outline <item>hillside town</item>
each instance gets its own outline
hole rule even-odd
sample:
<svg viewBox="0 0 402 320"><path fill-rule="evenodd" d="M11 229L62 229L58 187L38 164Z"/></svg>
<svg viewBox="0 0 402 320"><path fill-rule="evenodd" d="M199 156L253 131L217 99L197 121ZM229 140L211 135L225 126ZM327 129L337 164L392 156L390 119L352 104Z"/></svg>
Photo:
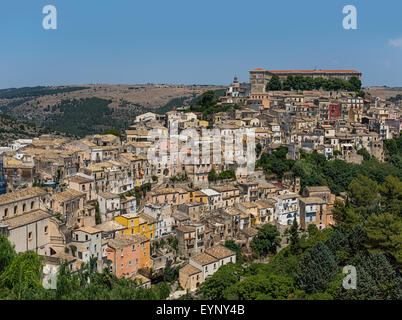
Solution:
<svg viewBox="0 0 402 320"><path fill-rule="evenodd" d="M384 141L399 137L401 129L401 101L389 101L371 95L361 96L359 90L323 88L318 85L310 90L287 88L284 82L299 77L341 81L345 83L360 82L362 74L354 70L295 70L273 71L258 68L249 71L249 83L240 83L236 76L223 95L216 98L205 93L194 108L176 108L163 114L149 112L136 116L127 130L120 133L101 133L80 139L47 134L31 139L19 139L0 149L0 232L6 235L17 253L32 251L45 258L43 286L52 288L62 262L67 262L71 272L78 272L82 264L94 261L100 273L107 267L115 277L137 280L145 287L151 287L154 278L161 277L167 269L177 268L178 272L173 298L189 292L196 292L202 283L222 266L237 260L237 253L224 245L230 240L239 247L243 256L255 261L251 246L261 227L268 224L276 226L283 237L279 251L288 245L286 231L295 221L304 231L314 224L321 231L336 224L333 213L334 203L348 201L346 192L334 192L326 185L306 185L297 174L285 170L280 174L266 171L260 164L264 155L271 155L285 150L287 160L300 161L305 153L323 155L326 160L341 159L348 163L360 164L366 157L385 162L390 158L384 147ZM284 83L277 88L273 88L278 79Z"/></svg>

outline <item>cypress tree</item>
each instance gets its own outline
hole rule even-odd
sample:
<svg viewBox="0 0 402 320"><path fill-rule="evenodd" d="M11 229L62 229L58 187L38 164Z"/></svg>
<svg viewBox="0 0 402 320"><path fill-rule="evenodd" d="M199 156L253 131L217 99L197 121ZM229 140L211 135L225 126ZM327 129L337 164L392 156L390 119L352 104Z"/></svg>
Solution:
<svg viewBox="0 0 402 320"><path fill-rule="evenodd" d="M334 279L337 273L338 267L334 257L326 245L319 240L311 249L303 255L299 263L301 271L296 278L299 288L308 293L316 293L325 291L330 281Z"/></svg>

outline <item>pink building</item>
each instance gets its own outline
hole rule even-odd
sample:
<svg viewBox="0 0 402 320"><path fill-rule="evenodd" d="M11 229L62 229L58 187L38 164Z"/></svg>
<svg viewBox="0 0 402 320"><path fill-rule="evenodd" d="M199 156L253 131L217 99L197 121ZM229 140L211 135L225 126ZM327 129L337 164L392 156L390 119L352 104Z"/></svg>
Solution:
<svg viewBox="0 0 402 320"><path fill-rule="evenodd" d="M137 273L140 268L151 268L152 266L150 255L150 240L141 234L123 234L117 238L109 240L105 253L113 273L118 278L129 277Z"/></svg>

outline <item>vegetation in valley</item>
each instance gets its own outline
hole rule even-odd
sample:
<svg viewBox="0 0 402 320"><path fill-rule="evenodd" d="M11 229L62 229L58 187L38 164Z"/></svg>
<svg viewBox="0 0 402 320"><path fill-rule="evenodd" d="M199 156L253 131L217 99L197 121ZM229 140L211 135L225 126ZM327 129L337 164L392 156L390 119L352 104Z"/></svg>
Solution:
<svg viewBox="0 0 402 320"><path fill-rule="evenodd" d="M223 266L214 274L206 279L199 289L198 296L203 299L269 300L274 299L320 299L329 300L338 299L343 300L402 299L402 279L401 275L402 259L402 184L399 179L391 176L387 177L383 183L379 184L365 176L360 175L352 180L347 189L348 199L347 203L336 202L334 210L337 226L320 230L314 225L309 226L307 231L300 230L296 222L289 230L290 244L275 255L278 232L273 225L265 225L253 241L251 247L257 255L266 255L270 257L268 263L231 263ZM357 289L346 290L342 285L345 275L342 269L347 265L355 266L357 274Z"/></svg>
<svg viewBox="0 0 402 320"><path fill-rule="evenodd" d="M285 232L289 245L278 252L280 240L279 232L274 225L264 225L251 243L251 248L255 257L269 257L268 263L244 263L244 259L223 266L203 283L198 292L198 297L205 299L236 299L240 300L279 299L306 299L345 300L402 299L402 189L400 159L401 147L401 138L386 141L385 145L391 161L383 164L372 158L363 161L360 165L348 163L339 159L329 160L315 152L311 153L301 152L301 161L286 160L287 149L283 146L270 154L263 153L256 166L262 167L266 172L282 177L287 170L300 177L303 186L318 185L328 185L335 194L346 191L347 200L343 202L336 200L332 213L337 225L320 230L314 225L310 225L307 230L301 230L296 220ZM355 266L357 275L357 289L346 290L342 284L345 276L342 269L348 265ZM236 251L236 244L230 244L231 249Z"/></svg>
<svg viewBox="0 0 402 320"><path fill-rule="evenodd" d="M73 92L76 91L90 89L87 87L55 87L55 88L43 86L37 86L35 87L9 88L5 89L0 89L0 99L12 99L19 98L34 97L38 97L46 95L53 95L63 93Z"/></svg>
<svg viewBox="0 0 402 320"><path fill-rule="evenodd" d="M286 159L287 147L281 147L270 154L266 153L262 153L261 158L257 160L256 167L262 168L267 174L275 174L278 178L282 178L285 172L292 172L293 176L300 177L302 189L306 186L316 186L325 185L329 187L334 194L339 195L339 193L345 191L353 179L360 174L369 178L379 184L383 183L389 174L402 180L402 171L401 138L386 141L385 145L390 155L390 161L383 163L372 157L359 164L349 163L343 160L337 159L327 160L324 155L320 154L315 151L308 153L302 150L300 152L300 160L296 162L290 159Z"/></svg>
<svg viewBox="0 0 402 320"><path fill-rule="evenodd" d="M114 115L114 109L110 108L109 105L112 101L93 97L95 98L64 100L58 105L54 106L55 111L60 111L50 119L49 127L52 129L76 136L81 137L88 135L113 129L118 131L124 128L124 123L116 119L118 117Z"/></svg>
<svg viewBox="0 0 402 320"><path fill-rule="evenodd" d="M194 112L198 112L202 113L202 118L205 120L210 120L211 116L216 113L221 112L225 112L231 109L242 109L236 105L229 105L219 106L217 105L218 101L218 97L223 94L222 90L217 90L215 91L209 90L204 93L201 96L196 102L195 104L190 106L186 111Z"/></svg>

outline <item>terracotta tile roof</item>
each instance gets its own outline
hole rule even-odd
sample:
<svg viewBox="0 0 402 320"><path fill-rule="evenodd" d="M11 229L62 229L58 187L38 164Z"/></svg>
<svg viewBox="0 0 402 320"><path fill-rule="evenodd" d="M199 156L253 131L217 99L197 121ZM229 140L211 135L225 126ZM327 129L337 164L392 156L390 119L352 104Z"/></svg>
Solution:
<svg viewBox="0 0 402 320"><path fill-rule="evenodd" d="M98 229L93 227L83 227L76 229L71 232L77 232L79 231L84 232L90 234L94 234L99 233L102 231Z"/></svg>
<svg viewBox="0 0 402 320"><path fill-rule="evenodd" d="M76 176L71 177L70 181L72 182L79 183L85 183L92 182L95 180L92 178L88 178L78 175L74 175Z"/></svg>
<svg viewBox="0 0 402 320"><path fill-rule="evenodd" d="M139 280L141 284L145 284L150 282L152 281L148 278L138 273L138 274L133 275L130 279L133 280Z"/></svg>
<svg viewBox="0 0 402 320"><path fill-rule="evenodd" d="M7 219L3 220L2 224L7 225L9 230L10 230L23 226L48 218L49 218L53 215L40 209L38 209Z"/></svg>
<svg viewBox="0 0 402 320"><path fill-rule="evenodd" d="M115 194L108 192L98 192L98 196L99 196L105 199L113 199L121 197L117 194Z"/></svg>
<svg viewBox="0 0 402 320"><path fill-rule="evenodd" d="M299 201L304 203L305 204L312 204L325 203L325 202L322 198L316 197L302 197L298 199L300 200Z"/></svg>
<svg viewBox="0 0 402 320"><path fill-rule="evenodd" d="M258 207L260 209L273 208L275 207L271 204L263 200L258 200L256 201L255 202L255 203Z"/></svg>
<svg viewBox="0 0 402 320"><path fill-rule="evenodd" d="M217 259L206 253L201 253L191 258L191 260L203 266L209 264L216 262L217 262Z"/></svg>
<svg viewBox="0 0 402 320"><path fill-rule="evenodd" d="M47 191L38 187L31 187L33 188L28 188L13 192L0 195L0 205L11 203L17 201L28 199L35 197L42 196L48 193L47 192Z"/></svg>
<svg viewBox="0 0 402 320"><path fill-rule="evenodd" d="M241 202L240 204L244 207L248 209L255 208L259 206L254 202Z"/></svg>
<svg viewBox="0 0 402 320"><path fill-rule="evenodd" d="M273 73L356 73L360 74L360 72L355 70L268 70L261 68L256 68L249 71L267 71Z"/></svg>
<svg viewBox="0 0 402 320"><path fill-rule="evenodd" d="M202 272L201 270L195 267L190 264L188 264L181 268L179 272L185 274L189 276Z"/></svg>
<svg viewBox="0 0 402 320"><path fill-rule="evenodd" d="M308 186L310 187L306 187L306 191L307 190L310 192L330 192L330 189L326 186Z"/></svg>
<svg viewBox="0 0 402 320"><path fill-rule="evenodd" d="M237 254L233 251L221 245L217 245L217 246L205 250L205 253L217 259L221 259L226 258Z"/></svg>
<svg viewBox="0 0 402 320"><path fill-rule="evenodd" d="M108 245L110 247L116 249L120 249L124 248L128 246L132 246L133 244L145 242L149 241L149 239L143 235L141 234L123 234L117 238L109 240Z"/></svg>
<svg viewBox="0 0 402 320"><path fill-rule="evenodd" d="M180 226L175 229L186 233L189 232L194 232L196 231L196 227L194 226L186 225L182 225L184 226Z"/></svg>
<svg viewBox="0 0 402 320"><path fill-rule="evenodd" d="M111 220L95 226L95 227L103 232L107 232L118 231L122 230L127 229L127 227L114 220Z"/></svg>
<svg viewBox="0 0 402 320"><path fill-rule="evenodd" d="M359 71L353 70L268 70L269 72L274 73L360 73Z"/></svg>
<svg viewBox="0 0 402 320"><path fill-rule="evenodd" d="M152 224L157 222L157 219L154 218L144 213L143 213L139 215L140 219L140 224L145 223Z"/></svg>
<svg viewBox="0 0 402 320"><path fill-rule="evenodd" d="M86 194L84 193L73 189L69 189L62 192L54 194L52 196L53 199L60 202L68 201L78 197L83 196Z"/></svg>
<svg viewBox="0 0 402 320"><path fill-rule="evenodd" d="M249 237L253 237L257 235L258 234L258 230L254 228L251 227L245 228L239 231Z"/></svg>
<svg viewBox="0 0 402 320"><path fill-rule="evenodd" d="M294 193L288 193L286 194L278 195L277 197L281 199L296 198L300 197L299 196L298 194Z"/></svg>

